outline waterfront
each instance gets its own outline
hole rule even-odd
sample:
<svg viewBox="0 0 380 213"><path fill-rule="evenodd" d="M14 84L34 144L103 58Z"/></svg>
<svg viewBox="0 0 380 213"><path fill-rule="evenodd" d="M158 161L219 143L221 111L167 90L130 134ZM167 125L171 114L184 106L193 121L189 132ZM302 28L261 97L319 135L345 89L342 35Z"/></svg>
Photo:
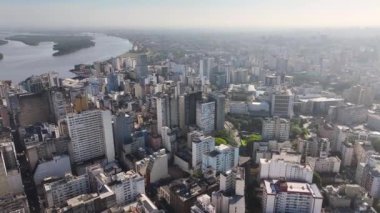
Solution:
<svg viewBox="0 0 380 213"><path fill-rule="evenodd" d="M35 75L52 71L59 72L61 77L69 77L74 75L68 71L73 68L75 64L86 63L93 63L94 61L103 60L123 54L131 49L132 45L128 40L101 34L91 34L94 38L95 46L77 51L73 53L61 56L51 56L54 52L53 47L54 43L50 42L43 42L36 46L29 46L17 41L9 41L7 44L0 46L0 53L4 54L4 59L0 61L0 79L7 80L11 80L16 83L23 80L33 74Z"/></svg>

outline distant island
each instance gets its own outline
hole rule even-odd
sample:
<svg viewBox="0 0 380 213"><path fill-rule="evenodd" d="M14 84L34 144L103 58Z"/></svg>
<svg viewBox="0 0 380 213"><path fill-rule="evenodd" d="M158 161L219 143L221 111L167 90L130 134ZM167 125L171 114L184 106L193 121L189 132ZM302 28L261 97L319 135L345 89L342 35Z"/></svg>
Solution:
<svg viewBox="0 0 380 213"><path fill-rule="evenodd" d="M0 46L3 45L7 44L8 42L9 41L3 40L0 39Z"/></svg>
<svg viewBox="0 0 380 213"><path fill-rule="evenodd" d="M54 42L53 50L58 51L54 53L53 52L53 56L59 56L72 53L84 48L88 48L94 46L95 42L93 41L93 37L89 36L72 36L66 35L68 36L50 35L16 35L5 38L8 40L19 41L25 43L26 45L37 46L41 42Z"/></svg>
<svg viewBox="0 0 380 213"><path fill-rule="evenodd" d="M3 54L1 52L0 54L0 60L4 59L3 58Z"/></svg>

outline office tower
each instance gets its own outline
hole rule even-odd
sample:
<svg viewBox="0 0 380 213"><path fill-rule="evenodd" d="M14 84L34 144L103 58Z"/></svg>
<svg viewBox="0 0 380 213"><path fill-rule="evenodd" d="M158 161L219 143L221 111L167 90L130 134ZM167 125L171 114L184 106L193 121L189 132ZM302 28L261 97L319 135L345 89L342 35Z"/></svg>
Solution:
<svg viewBox="0 0 380 213"><path fill-rule="evenodd" d="M198 101L196 105L196 123L199 128L206 134L208 134L212 133L215 129L215 102L211 101L211 102Z"/></svg>
<svg viewBox="0 0 380 213"><path fill-rule="evenodd" d="M264 159L265 158L260 159L260 179L283 179L291 181L298 181L312 183L313 173L312 168L308 165L301 165L301 155L288 154L283 152L279 155L273 155L272 159L268 160Z"/></svg>
<svg viewBox="0 0 380 213"><path fill-rule="evenodd" d="M197 92L185 93L179 97L179 125L181 129L185 129L189 128L187 127L196 124L196 102L202 100L202 93L203 92L199 91Z"/></svg>
<svg viewBox="0 0 380 213"><path fill-rule="evenodd" d="M120 112L118 113L117 113L114 119L114 134L115 142L116 154L119 158L120 157L120 153L122 149L124 144L131 143L132 141L132 134L134 130L134 116L130 114L124 113L126 112Z"/></svg>
<svg viewBox="0 0 380 213"><path fill-rule="evenodd" d="M216 113L215 114L215 130L222 130L224 129L225 117L225 95L224 95L220 93L211 93L209 96L210 100L215 102Z"/></svg>
<svg viewBox="0 0 380 213"><path fill-rule="evenodd" d="M211 151L215 149L215 141L213 137L209 136L205 136L201 135L202 136L194 137L192 140L192 168L193 166L194 170L199 169L201 169L202 163L202 158L203 154Z"/></svg>
<svg viewBox="0 0 380 213"><path fill-rule="evenodd" d="M271 112L272 116L277 116L287 118L292 118L294 113L293 114L294 99L294 95L288 88L287 90L277 91L272 94L271 103Z"/></svg>
<svg viewBox="0 0 380 213"><path fill-rule="evenodd" d="M24 192L24 190L21 178L21 174L16 156L16 152L14 144L10 139L1 139L0 144L0 197L10 193L15 194Z"/></svg>
<svg viewBox="0 0 380 213"><path fill-rule="evenodd" d="M89 190L89 181L87 175L75 176L71 174L67 174L64 178L44 184L43 188L46 201L49 208L54 207L60 207L64 206L67 200L76 196L83 194L87 194Z"/></svg>
<svg viewBox="0 0 380 213"><path fill-rule="evenodd" d="M163 94L156 98L156 105L157 123L157 131L161 136L162 127L166 126L170 127L171 126L170 121L171 121L170 116L170 99L168 95L164 94Z"/></svg>
<svg viewBox="0 0 380 213"><path fill-rule="evenodd" d="M52 89L49 91L50 99L50 107L54 115L54 121L57 122L60 120L65 118L67 113L73 112L72 111L72 109L70 105L70 101L67 93L62 89Z"/></svg>
<svg viewBox="0 0 380 213"><path fill-rule="evenodd" d="M278 117L274 117L272 118L267 118L262 120L262 136L264 140L272 140L285 141L289 139L290 125L290 124L289 120L280 118Z"/></svg>
<svg viewBox="0 0 380 213"><path fill-rule="evenodd" d="M106 83L107 87L107 92L117 91L119 90L119 86L118 77L116 73L112 72L107 75L107 85Z"/></svg>
<svg viewBox="0 0 380 213"><path fill-rule="evenodd" d="M344 125L349 125L360 124L366 122L368 114L368 109L363 105L347 105L345 106L331 106L328 111L328 115L329 121L338 123Z"/></svg>
<svg viewBox="0 0 380 213"><path fill-rule="evenodd" d="M322 212L322 207L323 197L320 192L316 184L312 184L295 182L289 182L277 180L264 180L263 196L262 201L263 212L269 213L280 212L289 212L312 213L318 213Z"/></svg>
<svg viewBox="0 0 380 213"><path fill-rule="evenodd" d="M148 59L146 54L138 54L137 56L136 54L135 63L136 63L135 65L136 79L142 79L148 76Z"/></svg>
<svg viewBox="0 0 380 213"><path fill-rule="evenodd" d="M112 126L112 116L110 111L94 110L89 111L85 111L79 114L72 113L67 115L67 119L69 134L71 139L70 156L72 160L72 163L78 163L105 156L108 162L114 161L115 157L114 143L113 139Z"/></svg>

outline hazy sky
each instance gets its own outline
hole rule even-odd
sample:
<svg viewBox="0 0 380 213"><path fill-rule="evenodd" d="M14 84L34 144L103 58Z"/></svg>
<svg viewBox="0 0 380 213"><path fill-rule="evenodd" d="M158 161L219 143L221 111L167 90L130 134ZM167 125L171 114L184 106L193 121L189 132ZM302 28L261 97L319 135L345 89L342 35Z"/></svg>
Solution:
<svg viewBox="0 0 380 213"><path fill-rule="evenodd" d="M283 28L324 27L367 27L380 26L380 0L0 0L0 27L14 26L19 27L53 27L57 28L78 27L108 27L113 28L117 27L130 28L142 27L157 28L273 28L279 27Z"/></svg>

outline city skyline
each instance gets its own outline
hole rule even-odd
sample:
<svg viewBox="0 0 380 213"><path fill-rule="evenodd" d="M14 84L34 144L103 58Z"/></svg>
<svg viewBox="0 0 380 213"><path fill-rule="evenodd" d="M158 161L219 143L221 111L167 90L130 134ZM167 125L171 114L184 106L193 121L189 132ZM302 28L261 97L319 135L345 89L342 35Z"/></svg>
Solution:
<svg viewBox="0 0 380 213"><path fill-rule="evenodd" d="M312 2L300 0L292 0L278 1L274 0L264 1L255 1L241 0L237 1L227 0L218 1L214 0L200 1L193 1L185 0L180 2L171 0L126 1L118 0L109 1L101 0L91 1L87 0L71 1L53 1L39 0L31 2L24 0L3 0L0 9L0 27L7 28L52 28L57 29L76 28L161 28L186 29L190 28L205 29L244 29L261 28L265 29L272 28L314 28L325 27L330 28L363 27L380 27L380 16L378 12L380 2L375 0L356 1L352 0L336 0L332 1L322 0Z"/></svg>

